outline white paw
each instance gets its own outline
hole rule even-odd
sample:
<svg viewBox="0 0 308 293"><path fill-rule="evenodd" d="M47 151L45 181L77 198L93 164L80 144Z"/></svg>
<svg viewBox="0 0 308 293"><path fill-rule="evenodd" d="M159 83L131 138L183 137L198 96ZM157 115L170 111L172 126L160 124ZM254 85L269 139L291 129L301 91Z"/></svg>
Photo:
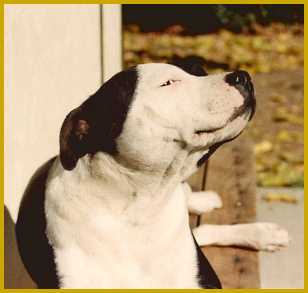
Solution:
<svg viewBox="0 0 308 293"><path fill-rule="evenodd" d="M273 252L288 246L290 242L290 238L288 232L284 229L278 225L274 223L254 223L252 231L249 231L249 233L253 233L255 234L253 238L256 238L251 243L254 249L263 250Z"/></svg>
<svg viewBox="0 0 308 293"><path fill-rule="evenodd" d="M222 202L221 198L216 192L212 191L202 191L198 192L192 192L192 193L189 198L189 210L194 213L199 214L200 214L212 211L214 209L223 207L222 206Z"/></svg>
<svg viewBox="0 0 308 293"><path fill-rule="evenodd" d="M223 204L221 199L220 195L213 191L202 191L198 194L206 199L203 199L207 201L207 205L212 209L219 208L221 208Z"/></svg>

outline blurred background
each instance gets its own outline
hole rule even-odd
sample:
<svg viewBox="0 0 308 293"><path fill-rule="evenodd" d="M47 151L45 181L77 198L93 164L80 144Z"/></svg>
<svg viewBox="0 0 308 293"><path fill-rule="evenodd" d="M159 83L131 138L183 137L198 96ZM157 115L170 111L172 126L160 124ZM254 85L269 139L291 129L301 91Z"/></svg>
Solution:
<svg viewBox="0 0 308 293"><path fill-rule="evenodd" d="M14 228L21 196L33 172L43 163L58 152L58 133L65 115L99 87L101 83L120 70L140 63L157 62L198 62L210 73L240 69L247 70L252 74L257 96L257 113L244 134L244 139L250 146L244 150L244 144L237 146L241 155L239 164L251 166L233 178L234 166L224 169L224 174L233 174L229 195L233 201L232 188L238 180L253 182L254 187L251 191L250 216L226 221L231 224L258 220L275 222L287 229L293 240L290 247L273 254L230 250L231 264L242 263L240 267L230 266L231 273L225 283L226 288L303 288L304 272L304 228L303 224L304 180L303 70L304 62L304 5L79 5L5 5L5 208L5 288L35 287L26 275L19 258L14 237ZM221 163L213 162L208 171L210 175L220 171ZM222 212L226 215L232 213L231 206L225 206ZM222 195L224 201L228 195L228 185ZM220 265L217 259L211 260L218 269ZM245 200L239 206L243 211L246 207ZM208 217L214 219L218 216L213 213ZM219 185L214 189L221 193ZM213 186L209 177L209 186ZM202 179L204 188L204 172Z"/></svg>

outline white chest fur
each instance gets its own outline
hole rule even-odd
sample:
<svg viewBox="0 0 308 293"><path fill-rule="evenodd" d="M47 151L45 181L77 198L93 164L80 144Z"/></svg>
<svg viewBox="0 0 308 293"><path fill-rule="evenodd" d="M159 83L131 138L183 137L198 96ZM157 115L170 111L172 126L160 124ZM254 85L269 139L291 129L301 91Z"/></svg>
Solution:
<svg viewBox="0 0 308 293"><path fill-rule="evenodd" d="M177 189L164 200L155 201L155 195L140 196L136 194L131 196L129 191L115 194L116 187L104 182L99 182L80 173L80 165L75 172L62 171L57 160L50 174L46 194L45 208L47 220L47 235L54 249L56 264L60 282L61 288L197 288L197 256L191 233L188 224L188 217L185 197L181 189Z"/></svg>

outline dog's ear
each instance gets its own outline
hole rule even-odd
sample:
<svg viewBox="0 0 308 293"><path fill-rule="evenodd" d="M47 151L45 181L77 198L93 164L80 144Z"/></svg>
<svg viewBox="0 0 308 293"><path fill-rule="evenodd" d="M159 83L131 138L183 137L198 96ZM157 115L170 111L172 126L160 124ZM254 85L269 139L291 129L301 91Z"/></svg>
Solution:
<svg viewBox="0 0 308 293"><path fill-rule="evenodd" d="M115 154L117 151L116 139L121 133L130 105L132 102L138 78L137 69L133 67L117 74L102 85L97 91L81 104L81 106L75 109L68 114L63 123L60 133L60 159L63 166L66 170L70 170L74 169L79 159L87 154L94 154L99 151L111 154Z"/></svg>
<svg viewBox="0 0 308 293"><path fill-rule="evenodd" d="M195 63L196 64L192 64L189 66L187 71L191 74L197 76L206 76L208 75L206 71L204 69L201 64Z"/></svg>
<svg viewBox="0 0 308 293"><path fill-rule="evenodd" d="M90 126L87 120L83 116L83 112L81 107L78 107L70 112L66 117L62 125L60 133L60 160L63 167L67 170L72 170L76 166L78 159L87 153L87 142L90 130Z"/></svg>
<svg viewBox="0 0 308 293"><path fill-rule="evenodd" d="M176 55L171 59L170 65L171 64L176 65L188 73L197 76L206 76L208 75L203 66L205 63L205 59L199 56L194 56L180 57Z"/></svg>

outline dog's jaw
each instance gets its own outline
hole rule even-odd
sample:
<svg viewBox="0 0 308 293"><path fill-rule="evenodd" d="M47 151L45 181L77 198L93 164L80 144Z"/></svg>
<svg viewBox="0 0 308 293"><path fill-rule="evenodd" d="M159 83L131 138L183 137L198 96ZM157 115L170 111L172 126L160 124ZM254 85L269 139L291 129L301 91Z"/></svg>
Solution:
<svg viewBox="0 0 308 293"><path fill-rule="evenodd" d="M246 126L250 117L250 112L252 112L248 109L244 114L239 116L228 123L223 127L213 131L209 132L193 133L190 144L192 148L208 148L215 144L230 140L238 136L239 132L240 134Z"/></svg>

